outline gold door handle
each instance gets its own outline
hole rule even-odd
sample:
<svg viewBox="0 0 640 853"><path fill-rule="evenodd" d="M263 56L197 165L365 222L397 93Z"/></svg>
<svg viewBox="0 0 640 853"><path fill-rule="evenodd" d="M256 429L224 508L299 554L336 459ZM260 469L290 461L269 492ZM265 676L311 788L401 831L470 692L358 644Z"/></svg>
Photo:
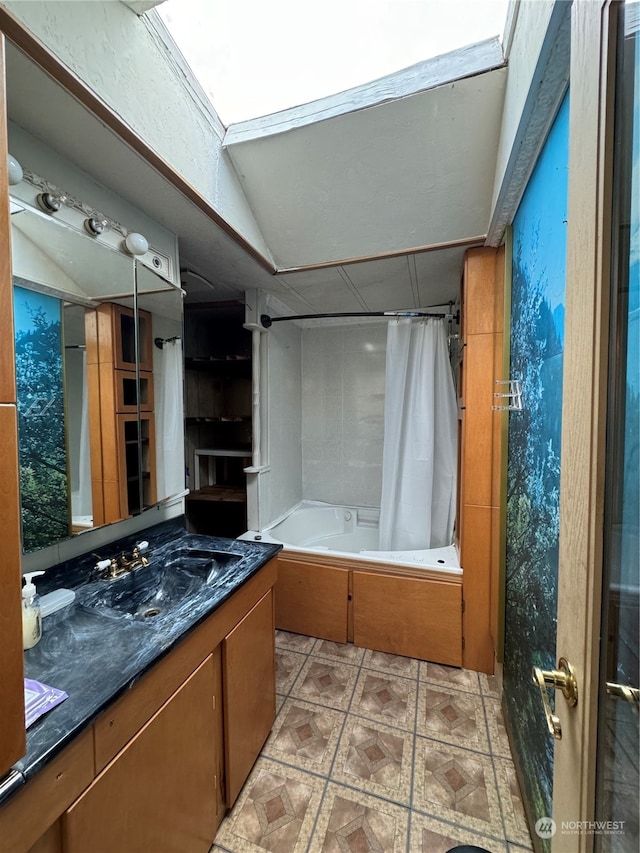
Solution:
<svg viewBox="0 0 640 853"><path fill-rule="evenodd" d="M578 703L578 689L574 671L572 666L565 658L561 657L558 662L558 669L549 671L543 670L538 667L532 667L532 680L540 689L548 730L551 735L558 740L562 738L562 731L559 717L552 712L547 691L548 686L561 691L570 708Z"/></svg>
<svg viewBox="0 0 640 853"><path fill-rule="evenodd" d="M640 690L631 686L608 682L606 685L607 694L619 699L635 704L637 709L640 705Z"/></svg>

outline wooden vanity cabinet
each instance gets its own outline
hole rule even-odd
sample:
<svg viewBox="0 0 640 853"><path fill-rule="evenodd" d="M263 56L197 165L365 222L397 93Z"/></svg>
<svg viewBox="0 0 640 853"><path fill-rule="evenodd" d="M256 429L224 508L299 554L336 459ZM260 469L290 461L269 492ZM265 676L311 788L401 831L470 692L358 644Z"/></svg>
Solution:
<svg viewBox="0 0 640 853"><path fill-rule="evenodd" d="M270 731L275 717L275 641L272 590L277 578L277 558L273 558L147 672L133 688L127 691L96 719L93 724L0 809L0 853L149 853L153 850L180 853L208 852L226 811L236 799Z"/></svg>
<svg viewBox="0 0 640 853"><path fill-rule="evenodd" d="M430 569L414 569L391 564L367 565L360 561L331 555L331 564L322 562L321 555L282 551L278 555L278 580L274 590L275 600L275 625L279 629L341 643L352 642L359 647L455 666L462 666L462 576L448 576Z"/></svg>
<svg viewBox="0 0 640 853"><path fill-rule="evenodd" d="M125 850L129 853L147 853L152 850L198 853L208 851L217 828L215 801L217 756L214 732L216 711L212 702L215 692L215 671L214 656L210 655L100 774L64 815L62 825L63 849L68 853L112 853Z"/></svg>
<svg viewBox="0 0 640 853"><path fill-rule="evenodd" d="M271 589L223 640L223 686L225 725L225 765L227 806L231 808L270 732L275 718L275 660L273 594Z"/></svg>
<svg viewBox="0 0 640 853"><path fill-rule="evenodd" d="M0 810L0 853L60 853L59 817L74 801L91 782L94 777L93 734L90 727L82 733L60 754L38 773L29 784L14 794Z"/></svg>

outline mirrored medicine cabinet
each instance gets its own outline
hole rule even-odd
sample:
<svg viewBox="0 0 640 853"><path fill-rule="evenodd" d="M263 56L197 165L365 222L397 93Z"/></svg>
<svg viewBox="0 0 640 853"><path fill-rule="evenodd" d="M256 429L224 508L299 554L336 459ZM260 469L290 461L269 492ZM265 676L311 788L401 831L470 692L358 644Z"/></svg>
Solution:
<svg viewBox="0 0 640 853"><path fill-rule="evenodd" d="M31 552L100 526L134 516L184 490L181 444L182 358L182 292L137 259L18 199L12 203L11 225L22 538L24 552Z"/></svg>

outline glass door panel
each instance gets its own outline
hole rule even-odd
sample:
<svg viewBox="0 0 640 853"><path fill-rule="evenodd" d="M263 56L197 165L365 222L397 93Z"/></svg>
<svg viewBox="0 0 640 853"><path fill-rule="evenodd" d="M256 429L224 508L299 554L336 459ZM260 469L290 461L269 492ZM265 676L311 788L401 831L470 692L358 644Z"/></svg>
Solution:
<svg viewBox="0 0 640 853"><path fill-rule="evenodd" d="M640 507L639 501L640 459L640 166L640 2L625 3L618 53L614 170L612 332L606 484L602 652L599 721L596 819L604 827L600 833L596 822L596 851L635 852L639 849L638 807L640 796L638 769L639 745L638 733L639 641L638 603L640 572L639 543Z"/></svg>

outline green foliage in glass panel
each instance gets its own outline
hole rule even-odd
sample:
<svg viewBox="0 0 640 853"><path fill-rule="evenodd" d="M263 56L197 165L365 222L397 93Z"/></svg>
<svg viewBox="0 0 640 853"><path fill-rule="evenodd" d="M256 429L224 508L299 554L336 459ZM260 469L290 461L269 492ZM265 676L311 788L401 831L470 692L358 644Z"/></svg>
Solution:
<svg viewBox="0 0 640 853"><path fill-rule="evenodd" d="M61 307L60 300L15 286L14 298L17 400L23 549L26 553L47 546L69 535L70 521L64 412Z"/></svg>

